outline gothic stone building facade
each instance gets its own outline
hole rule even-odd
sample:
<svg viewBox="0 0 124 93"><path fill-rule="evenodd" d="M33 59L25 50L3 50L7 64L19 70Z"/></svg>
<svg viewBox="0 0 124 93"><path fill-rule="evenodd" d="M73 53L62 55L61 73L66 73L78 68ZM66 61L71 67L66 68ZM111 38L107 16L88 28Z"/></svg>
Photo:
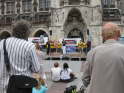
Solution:
<svg viewBox="0 0 124 93"><path fill-rule="evenodd" d="M31 30L32 32L30 36L33 37L38 37L42 35L49 37L49 39L53 40L57 40L61 38L79 38L79 37L86 42L87 40L91 40L92 41L92 45L95 46L101 43L102 42L101 33L101 27L104 22L108 21L112 21L116 22L123 27L123 22L121 19L120 12L118 8L122 6L120 0L118 0L118 2L114 0L68 0L0 0L0 32L6 31L10 33L11 35L11 28L12 23L18 20L23 19L28 21L32 24L32 28ZM113 15L115 16L110 16Z"/></svg>

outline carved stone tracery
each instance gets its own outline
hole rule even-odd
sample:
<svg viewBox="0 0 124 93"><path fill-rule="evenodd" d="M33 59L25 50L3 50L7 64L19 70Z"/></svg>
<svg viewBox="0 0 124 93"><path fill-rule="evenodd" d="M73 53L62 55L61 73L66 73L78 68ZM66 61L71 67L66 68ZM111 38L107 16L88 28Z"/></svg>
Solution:
<svg viewBox="0 0 124 93"><path fill-rule="evenodd" d="M69 13L66 21L64 27L65 36L68 37L75 37L73 36L77 37L81 37L79 38L83 37L83 35L87 34L85 33L86 27L86 25L79 10L74 8L75 9L72 9Z"/></svg>

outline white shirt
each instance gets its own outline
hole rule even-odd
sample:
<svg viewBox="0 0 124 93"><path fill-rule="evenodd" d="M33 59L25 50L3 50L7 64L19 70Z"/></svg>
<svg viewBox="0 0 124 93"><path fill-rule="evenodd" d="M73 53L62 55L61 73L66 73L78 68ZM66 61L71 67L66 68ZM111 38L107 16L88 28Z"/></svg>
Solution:
<svg viewBox="0 0 124 93"><path fill-rule="evenodd" d="M59 67L53 67L52 69L51 67L52 76L52 80L55 81L59 81L60 80L60 76L61 68Z"/></svg>
<svg viewBox="0 0 124 93"><path fill-rule="evenodd" d="M71 72L72 74L72 70L69 68L66 70L63 69L61 72L61 78L62 80L66 80L71 78L70 75Z"/></svg>
<svg viewBox="0 0 124 93"><path fill-rule="evenodd" d="M38 58L37 58L34 44L26 41L26 40L13 37L6 39L6 50L7 50L10 63L10 65L11 71L9 73L12 75L17 75L22 74L27 76L31 76L33 74L31 73L39 72L40 68L39 61L38 63ZM6 87L8 83L9 76L7 70L6 72L6 68L4 60L4 54L3 45L3 41L4 40L0 41L0 93L5 93Z"/></svg>

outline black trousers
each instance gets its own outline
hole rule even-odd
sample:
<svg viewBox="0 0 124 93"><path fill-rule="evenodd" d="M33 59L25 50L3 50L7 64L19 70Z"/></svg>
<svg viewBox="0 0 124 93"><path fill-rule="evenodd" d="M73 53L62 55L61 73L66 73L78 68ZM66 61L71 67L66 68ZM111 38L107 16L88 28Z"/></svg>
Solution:
<svg viewBox="0 0 124 93"><path fill-rule="evenodd" d="M32 88L21 89L21 88L12 87L13 88L9 89L9 91L6 92L8 93L32 93Z"/></svg>

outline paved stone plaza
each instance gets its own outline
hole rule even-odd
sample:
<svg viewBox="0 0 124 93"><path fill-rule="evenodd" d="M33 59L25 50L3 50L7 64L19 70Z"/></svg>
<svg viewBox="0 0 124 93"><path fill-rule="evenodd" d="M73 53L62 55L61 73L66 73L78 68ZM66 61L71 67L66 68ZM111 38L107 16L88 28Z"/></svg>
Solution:
<svg viewBox="0 0 124 93"><path fill-rule="evenodd" d="M44 62L43 61L44 67L44 69L46 73L47 78L47 82L48 88L49 88L48 93L63 93L65 88L72 85L77 85L77 89L78 91L81 85L81 77L83 73L82 74L83 66L84 61L69 61L55 60L43 60ZM54 62L59 62L60 63L60 67L62 67L62 65L65 61L66 62L70 65L69 66L73 71L76 75L77 79L76 78L73 82L67 83L56 83L51 81L51 76L49 72L50 72L51 67L53 67Z"/></svg>

